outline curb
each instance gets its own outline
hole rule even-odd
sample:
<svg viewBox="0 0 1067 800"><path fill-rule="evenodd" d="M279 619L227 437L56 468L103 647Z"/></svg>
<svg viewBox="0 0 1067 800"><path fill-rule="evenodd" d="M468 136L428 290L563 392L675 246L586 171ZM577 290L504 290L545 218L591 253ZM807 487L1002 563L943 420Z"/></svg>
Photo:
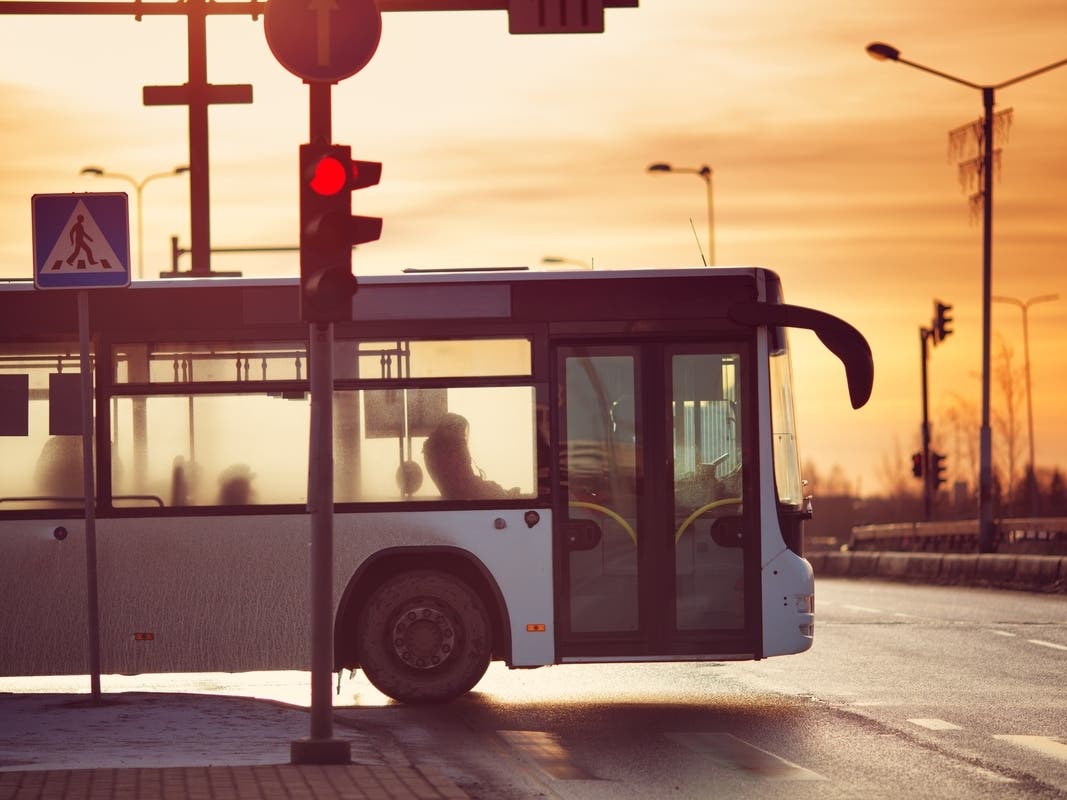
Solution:
<svg viewBox="0 0 1067 800"><path fill-rule="evenodd" d="M1067 593L1067 556L1040 556L1034 555L930 553L853 551L806 553L817 577L877 578L896 581L1000 588L1047 593L1056 592Z"/></svg>

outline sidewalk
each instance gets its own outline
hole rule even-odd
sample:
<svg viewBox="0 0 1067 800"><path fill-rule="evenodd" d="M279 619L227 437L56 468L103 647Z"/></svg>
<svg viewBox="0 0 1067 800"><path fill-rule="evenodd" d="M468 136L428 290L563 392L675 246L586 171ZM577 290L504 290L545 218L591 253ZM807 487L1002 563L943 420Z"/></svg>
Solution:
<svg viewBox="0 0 1067 800"><path fill-rule="evenodd" d="M369 735L346 725L335 725L334 737L351 742L352 765L290 765L290 742L308 735L308 710L277 701L220 695L143 692L105 693L99 706L82 694L0 693L0 800L31 798L51 799L155 800L162 798L198 800L264 798L379 800L456 800L469 797L438 765L411 765L395 751L385 758Z"/></svg>
<svg viewBox="0 0 1067 800"><path fill-rule="evenodd" d="M285 765L57 770L0 772L0 799L7 800L38 798L42 800L242 800L246 798L320 800L343 798L347 800L424 800L469 798L466 794L437 770L379 765L299 766Z"/></svg>

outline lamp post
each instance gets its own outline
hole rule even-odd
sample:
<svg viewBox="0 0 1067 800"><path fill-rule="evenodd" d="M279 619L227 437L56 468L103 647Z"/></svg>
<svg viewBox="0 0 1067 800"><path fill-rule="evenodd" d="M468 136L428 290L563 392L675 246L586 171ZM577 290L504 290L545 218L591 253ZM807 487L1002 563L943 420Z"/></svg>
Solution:
<svg viewBox="0 0 1067 800"><path fill-rule="evenodd" d="M1027 401L1029 464L1032 477L1035 470L1035 452L1031 384L1031 373L1028 337L1028 311L1029 307L1038 303L1055 301L1059 298L1058 294L1037 296L1023 301L1013 297L1001 296L993 296L991 301L1013 304L1021 309L1024 347L1024 367ZM1035 498L1033 480L1029 487L1032 512Z"/></svg>
<svg viewBox="0 0 1067 800"><path fill-rule="evenodd" d="M681 173L694 174L700 176L706 184L707 198L708 240L708 264L714 266L716 262L715 257L714 234L713 191L712 179L713 171L708 165L703 165L699 169L693 168L673 167L670 163L658 162L648 165L647 171L653 173Z"/></svg>
<svg viewBox="0 0 1067 800"><path fill-rule="evenodd" d="M138 264L138 279L143 278L143 190L146 184L155 179L180 175L189 172L189 166L181 165L168 172L162 172L149 175L139 181L128 175L121 173L109 172L100 167L94 166L87 166L81 169L79 174L124 180L130 183L135 188L137 214Z"/></svg>
<svg viewBox="0 0 1067 800"><path fill-rule="evenodd" d="M983 210L982 335L982 403L980 437L979 508L979 552L990 552L994 549L992 507L992 447L990 421L990 323L992 268L992 220L993 198L992 189L994 108L996 91L1067 64L1067 58L996 84L981 85L902 58L899 50L885 43L876 42L868 45L866 51L873 58L880 61L891 60L979 91L983 99L983 112L981 142L981 192Z"/></svg>

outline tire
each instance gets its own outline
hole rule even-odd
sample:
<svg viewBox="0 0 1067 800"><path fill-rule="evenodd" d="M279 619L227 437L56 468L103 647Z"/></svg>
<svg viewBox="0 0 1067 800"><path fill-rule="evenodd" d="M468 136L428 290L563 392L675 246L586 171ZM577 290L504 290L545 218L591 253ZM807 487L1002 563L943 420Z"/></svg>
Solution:
<svg viewBox="0 0 1067 800"><path fill-rule="evenodd" d="M360 665L371 682L379 691L400 702L417 704L449 701L469 691L483 676L489 664L492 643L489 616L479 595L461 580L449 574L430 570L402 573L389 579L373 592L359 614L356 634Z"/></svg>

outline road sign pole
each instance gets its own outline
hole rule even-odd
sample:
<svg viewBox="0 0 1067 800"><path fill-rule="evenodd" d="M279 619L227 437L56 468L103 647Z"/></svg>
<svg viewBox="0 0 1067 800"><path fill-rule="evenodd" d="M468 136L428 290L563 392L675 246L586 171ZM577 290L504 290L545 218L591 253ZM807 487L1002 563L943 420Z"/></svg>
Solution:
<svg viewBox="0 0 1067 800"><path fill-rule="evenodd" d="M82 402L83 478L85 520L88 638L88 647L91 695L94 703L99 703L101 699L98 588L95 518L95 490L93 464L93 378L90 359L88 291L84 289L78 291L78 308Z"/></svg>

